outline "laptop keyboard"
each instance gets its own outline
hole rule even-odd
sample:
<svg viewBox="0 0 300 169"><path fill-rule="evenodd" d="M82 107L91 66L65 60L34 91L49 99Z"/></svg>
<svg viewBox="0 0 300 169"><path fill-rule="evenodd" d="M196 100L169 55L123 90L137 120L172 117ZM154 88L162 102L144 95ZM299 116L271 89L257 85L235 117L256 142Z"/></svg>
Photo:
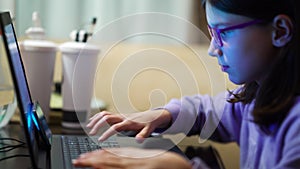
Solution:
<svg viewBox="0 0 300 169"><path fill-rule="evenodd" d="M80 154L84 153L103 148L109 148L120 147L116 140L112 138L109 139L103 142L94 142L90 137L76 136L62 136L62 141L63 153L65 164L65 168L68 169L75 169L72 163L72 159L76 159ZM75 168L77 169L79 169L80 168Z"/></svg>

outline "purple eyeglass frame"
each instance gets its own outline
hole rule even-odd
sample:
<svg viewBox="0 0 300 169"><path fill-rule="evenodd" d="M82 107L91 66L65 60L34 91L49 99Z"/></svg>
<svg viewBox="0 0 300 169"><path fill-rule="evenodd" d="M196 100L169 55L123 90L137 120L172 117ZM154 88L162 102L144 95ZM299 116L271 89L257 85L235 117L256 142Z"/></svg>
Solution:
<svg viewBox="0 0 300 169"><path fill-rule="evenodd" d="M222 47L223 45L222 39L220 34L223 32L230 30L237 29L241 29L251 25L256 24L262 22L262 20L261 20L255 19L257 20L254 20L247 22L241 24L235 25L228 27L220 29L216 28L213 28L208 25L207 24L208 30L209 32L211 37L215 37L214 38L219 47Z"/></svg>

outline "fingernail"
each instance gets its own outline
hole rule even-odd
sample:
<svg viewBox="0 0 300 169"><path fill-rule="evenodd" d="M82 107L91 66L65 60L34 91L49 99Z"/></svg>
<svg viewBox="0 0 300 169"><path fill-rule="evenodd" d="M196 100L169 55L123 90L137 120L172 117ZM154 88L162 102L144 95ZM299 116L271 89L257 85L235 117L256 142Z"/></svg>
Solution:
<svg viewBox="0 0 300 169"><path fill-rule="evenodd" d="M89 121L93 119L95 116L95 115L91 117L90 116Z"/></svg>
<svg viewBox="0 0 300 169"><path fill-rule="evenodd" d="M89 123L85 126L89 128L91 125L90 123Z"/></svg>
<svg viewBox="0 0 300 169"><path fill-rule="evenodd" d="M146 138L140 137L136 137L136 142L139 143L143 143L145 139Z"/></svg>
<svg viewBox="0 0 300 169"><path fill-rule="evenodd" d="M104 141L103 137L99 137L98 140L100 142Z"/></svg>
<svg viewBox="0 0 300 169"><path fill-rule="evenodd" d="M95 134L96 133L92 130L88 133L91 135Z"/></svg>
<svg viewBox="0 0 300 169"><path fill-rule="evenodd" d="M81 154L80 153L79 158L83 158L87 156L85 154Z"/></svg>

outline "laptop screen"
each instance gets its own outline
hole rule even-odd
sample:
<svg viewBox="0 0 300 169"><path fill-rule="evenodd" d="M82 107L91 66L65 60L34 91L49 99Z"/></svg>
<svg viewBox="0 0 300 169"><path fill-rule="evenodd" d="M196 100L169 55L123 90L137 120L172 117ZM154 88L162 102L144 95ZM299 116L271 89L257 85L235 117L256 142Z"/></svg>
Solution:
<svg viewBox="0 0 300 169"><path fill-rule="evenodd" d="M0 34L2 36L1 41L4 45L6 52L7 57L10 65L10 69L14 85L21 117L22 123L24 130L28 148L31 156L32 167L37 168L36 162L38 158L38 146L35 140L36 135L35 127L32 118L33 115L32 110L32 106L33 106L26 78L23 64L20 53L14 28L9 12L0 12L0 23L1 27Z"/></svg>
<svg viewBox="0 0 300 169"><path fill-rule="evenodd" d="M27 84L26 79L25 75L24 77L24 72L20 55L17 45L13 30L12 24L7 24L9 25L5 25L4 30L4 34L6 37L8 43L8 47L10 54L11 59L14 72L16 76L16 81L15 85L17 85L17 89L18 88L21 95L21 102L23 110L21 111L25 112L27 111L27 107L31 104L31 98L29 93Z"/></svg>

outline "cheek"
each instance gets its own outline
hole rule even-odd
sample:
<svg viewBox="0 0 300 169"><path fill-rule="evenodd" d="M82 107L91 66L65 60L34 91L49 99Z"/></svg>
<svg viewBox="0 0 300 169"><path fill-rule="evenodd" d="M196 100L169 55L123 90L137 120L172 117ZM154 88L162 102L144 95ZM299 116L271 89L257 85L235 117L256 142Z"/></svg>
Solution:
<svg viewBox="0 0 300 169"><path fill-rule="evenodd" d="M259 72L261 68L260 57L252 50L247 50L240 47L236 49L232 50L228 50L226 51L226 55L224 55L224 58L229 65L231 69L230 73L229 71L228 73L230 80L237 84L239 84L247 82L252 81L258 78Z"/></svg>
<svg viewBox="0 0 300 169"><path fill-rule="evenodd" d="M253 72L257 72L258 73L263 74L271 64L271 63L273 60L275 49L272 44L271 39L269 39L265 37L266 38L257 39L253 39L253 43L247 48L245 48L245 59L253 68L254 69ZM261 35L264 36L266 35Z"/></svg>
<svg viewBox="0 0 300 169"><path fill-rule="evenodd" d="M265 51L266 50L261 50L252 48L252 50L235 50L236 52L230 56L232 60L229 63L230 65L233 69L232 75L233 77L231 78L236 78L236 81L238 81L241 83L249 82L254 80L258 80L262 78L266 73L270 64L271 60L270 59L270 54Z"/></svg>
<svg viewBox="0 0 300 169"><path fill-rule="evenodd" d="M274 48L273 48L271 40L267 34L264 34L257 32L256 33L240 35L240 37L227 43L223 50L224 58L229 65L232 69L232 72L229 72L229 77L239 83L243 83L251 81L260 79L265 73L269 66L273 56L274 52Z"/></svg>

